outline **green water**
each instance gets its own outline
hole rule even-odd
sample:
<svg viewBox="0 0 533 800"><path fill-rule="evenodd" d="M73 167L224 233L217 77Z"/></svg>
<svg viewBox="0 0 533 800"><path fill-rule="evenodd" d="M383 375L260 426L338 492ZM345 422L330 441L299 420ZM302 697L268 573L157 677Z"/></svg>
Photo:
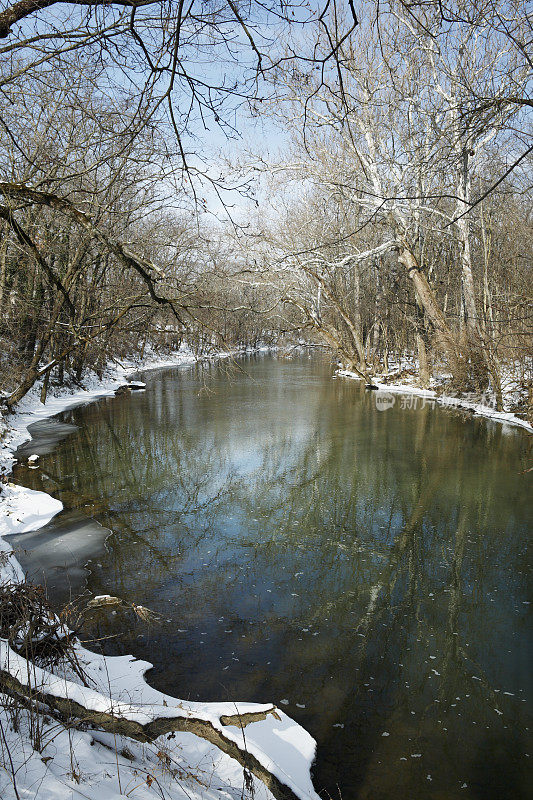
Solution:
<svg viewBox="0 0 533 800"><path fill-rule="evenodd" d="M153 685L177 696L205 700L275 701L319 741L314 786L344 800L426 800L527 798L530 785L531 656L528 539L530 524L531 443L526 433L417 401L416 407L398 397L393 408L377 410L376 395L355 382L331 379L332 365L318 356L280 360L267 356L244 359L241 371L212 366L146 372L147 392L105 400L61 415L63 421L79 426L41 458L40 470L18 469L16 477L23 483L50 491L65 502L66 511L38 535L51 545L62 531L89 517L113 531L110 539L93 554L86 586L95 594L109 593L147 606L162 615L161 623L149 628L125 614L103 614L85 635L114 637L99 643L109 653L132 653L155 664L148 678ZM66 586L60 569L47 576L58 603L67 593ZM68 592L82 587L81 573L73 568ZM22 553L24 565L38 577L38 565Z"/></svg>

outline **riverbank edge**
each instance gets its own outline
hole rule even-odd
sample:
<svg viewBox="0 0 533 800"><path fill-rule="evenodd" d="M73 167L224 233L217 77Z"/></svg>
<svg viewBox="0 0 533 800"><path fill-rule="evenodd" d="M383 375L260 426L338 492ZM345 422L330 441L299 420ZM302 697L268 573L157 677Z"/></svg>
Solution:
<svg viewBox="0 0 533 800"><path fill-rule="evenodd" d="M113 710L124 696L137 699L133 711L128 703L128 712L133 720L140 715L167 716L170 710L199 719L216 728L255 758L263 768L301 800L320 800L312 784L311 769L316 753L316 743L309 733L275 706L246 702L196 703L184 701L159 692L148 685L144 677L153 664L129 656L107 657L87 650L80 645L76 650L86 673L106 696ZM183 349L169 356L159 357L152 353L144 360L109 363L101 379L93 374L86 377L83 388L64 388L49 396L46 405L40 404L38 387L28 394L7 419L0 417L0 505L11 522L7 530L0 513L0 584L17 584L24 580L24 574L5 535L39 530L63 509L62 503L46 493L34 491L6 481L16 460L15 453L20 445L31 439L30 425L72 408L114 395L135 374L163 368L193 365L203 361L215 362L248 354L276 350L270 346L199 356ZM70 762L59 757L65 748L58 745L54 756L43 759L35 751L28 730L19 724L17 732L10 727L8 715L4 714L3 736L10 762L15 764L12 781L14 799L18 797L17 788L40 784L46 800L61 800L67 787L76 798L79 777L72 768L72 731L65 730L70 749ZM190 782L183 791L179 782L165 786L167 800L212 800L220 795L206 791L193 766L212 760L213 777L230 788L244 789L247 779L240 764L215 746L188 733L177 734L171 747L179 753L180 763L187 762ZM97 781L103 767L97 761L95 743L101 742L109 752L109 744L89 732L77 731L79 746L75 749L79 775L91 775L90 789L108 800L123 797L119 769L127 769L129 757L115 752L116 770L107 753L104 777L120 790L112 793ZM162 755L155 744L155 755L145 743L140 749L127 737L119 737L127 742L125 750L135 752L140 772L149 775ZM88 697L87 691L70 675L62 679L61 694L69 701ZM4 639L0 639L0 669L17 670L20 677L24 672L17 664L17 656ZM146 799L161 796L159 783L149 781L130 797ZM242 725L227 726L222 720L236 715L257 715L265 717L246 724L246 737ZM275 796L265 786L255 782L253 793L258 800ZM32 666L32 671L42 673L43 687L56 682L53 674ZM116 736L107 735L117 750ZM101 705L103 694L93 701ZM86 797L81 786L78 796ZM0 706L0 722L5 708ZM64 774L58 784L58 771ZM53 739L60 742L61 733ZM19 750L24 756L17 760Z"/></svg>
<svg viewBox="0 0 533 800"><path fill-rule="evenodd" d="M246 353L269 351L273 348L261 348L221 352L210 356L196 355L185 347L161 356L151 352L146 357L139 359L126 359L110 361L106 366L101 379L93 372L87 372L80 387L64 386L49 390L46 403L42 404L40 400L40 384L36 385L17 405L15 412L4 417L0 414L0 474L9 472L15 460L14 452L22 444L32 438L27 427L38 421L49 418L77 406L86 404L105 397L112 397L120 386L127 384L130 378L137 373L151 370L191 365L207 361L212 362L234 358Z"/></svg>
<svg viewBox="0 0 533 800"><path fill-rule="evenodd" d="M403 394L421 398L427 401L435 402L443 407L464 410L499 423L521 428L533 434L533 426L511 412L499 412L489 406L478 403L471 402L463 398L446 395L440 395L434 390L421 388L413 382L405 383L383 383L374 380L372 385L379 393ZM341 368L335 371L335 376L360 381L364 380L358 374Z"/></svg>

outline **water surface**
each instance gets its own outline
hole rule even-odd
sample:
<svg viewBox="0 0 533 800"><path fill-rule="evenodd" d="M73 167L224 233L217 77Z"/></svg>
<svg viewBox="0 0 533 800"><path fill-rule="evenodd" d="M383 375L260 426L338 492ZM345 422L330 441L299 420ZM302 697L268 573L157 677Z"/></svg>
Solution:
<svg viewBox="0 0 533 800"><path fill-rule="evenodd" d="M266 356L240 361L242 371L213 365L146 372L147 392L109 399L62 414L60 421L78 427L65 438L43 447L39 471L19 467L16 478L34 488L44 488L63 500L66 510L39 534L42 549L57 547L55 572L47 564L47 580L58 603L86 583L92 594L109 593L154 609L163 619L151 629L126 614L105 612L85 634L105 638L100 644L107 653L133 653L154 663L148 682L173 695L202 700L275 701L319 741L314 786L344 800L434 800L527 798L531 781L529 740L531 684L527 540L529 531L530 441L526 433L428 404L397 398L394 407L380 412L375 395L356 382L332 379L329 361L315 356L281 360ZM88 576L80 568L88 556L73 544L79 539L93 550ZM35 561L21 554L24 564L40 578ZM105 529L113 531L104 548Z"/></svg>

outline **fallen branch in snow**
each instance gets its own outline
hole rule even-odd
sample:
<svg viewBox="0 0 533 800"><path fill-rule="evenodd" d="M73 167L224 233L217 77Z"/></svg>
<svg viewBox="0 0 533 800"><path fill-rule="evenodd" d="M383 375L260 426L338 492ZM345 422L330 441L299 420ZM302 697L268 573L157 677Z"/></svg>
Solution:
<svg viewBox="0 0 533 800"><path fill-rule="evenodd" d="M5 669L0 669L0 689L27 707L34 707L36 703L47 708L50 714L70 727L93 726L111 733L128 737L141 742L152 742L160 736L176 732L191 733L206 740L234 759L246 770L263 782L277 800L302 800L300 796L273 774L250 752L219 730L209 721L190 715L174 717L157 717L144 724L120 714L90 709L68 697L62 697L46 691L46 686L40 689L22 682ZM242 729L249 724L263 720L270 714L279 719L275 706L267 710L219 717L222 726L235 726Z"/></svg>

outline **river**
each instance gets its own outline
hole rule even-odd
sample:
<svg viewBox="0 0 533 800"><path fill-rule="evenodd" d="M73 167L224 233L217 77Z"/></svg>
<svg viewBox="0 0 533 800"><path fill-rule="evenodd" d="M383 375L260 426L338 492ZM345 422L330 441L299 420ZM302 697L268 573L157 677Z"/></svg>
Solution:
<svg viewBox="0 0 533 800"><path fill-rule="evenodd" d="M45 580L57 605L86 588L93 594L110 594L149 607L161 620L149 626L128 612L105 610L82 631L108 653L132 653L155 664L146 679L160 690L188 699L275 702L312 733L318 743L314 786L344 800L483 800L527 797L530 786L531 654L528 540L530 526L531 439L522 431L406 396L386 409L358 382L332 378L332 364L317 354L280 359L267 355L243 358L236 367L223 363L145 372L146 391L99 401L64 413L55 422L41 423L40 437L22 452L41 452L40 469L15 468L16 481L46 491L63 500L65 511L38 533L13 537L22 564L36 580Z"/></svg>

